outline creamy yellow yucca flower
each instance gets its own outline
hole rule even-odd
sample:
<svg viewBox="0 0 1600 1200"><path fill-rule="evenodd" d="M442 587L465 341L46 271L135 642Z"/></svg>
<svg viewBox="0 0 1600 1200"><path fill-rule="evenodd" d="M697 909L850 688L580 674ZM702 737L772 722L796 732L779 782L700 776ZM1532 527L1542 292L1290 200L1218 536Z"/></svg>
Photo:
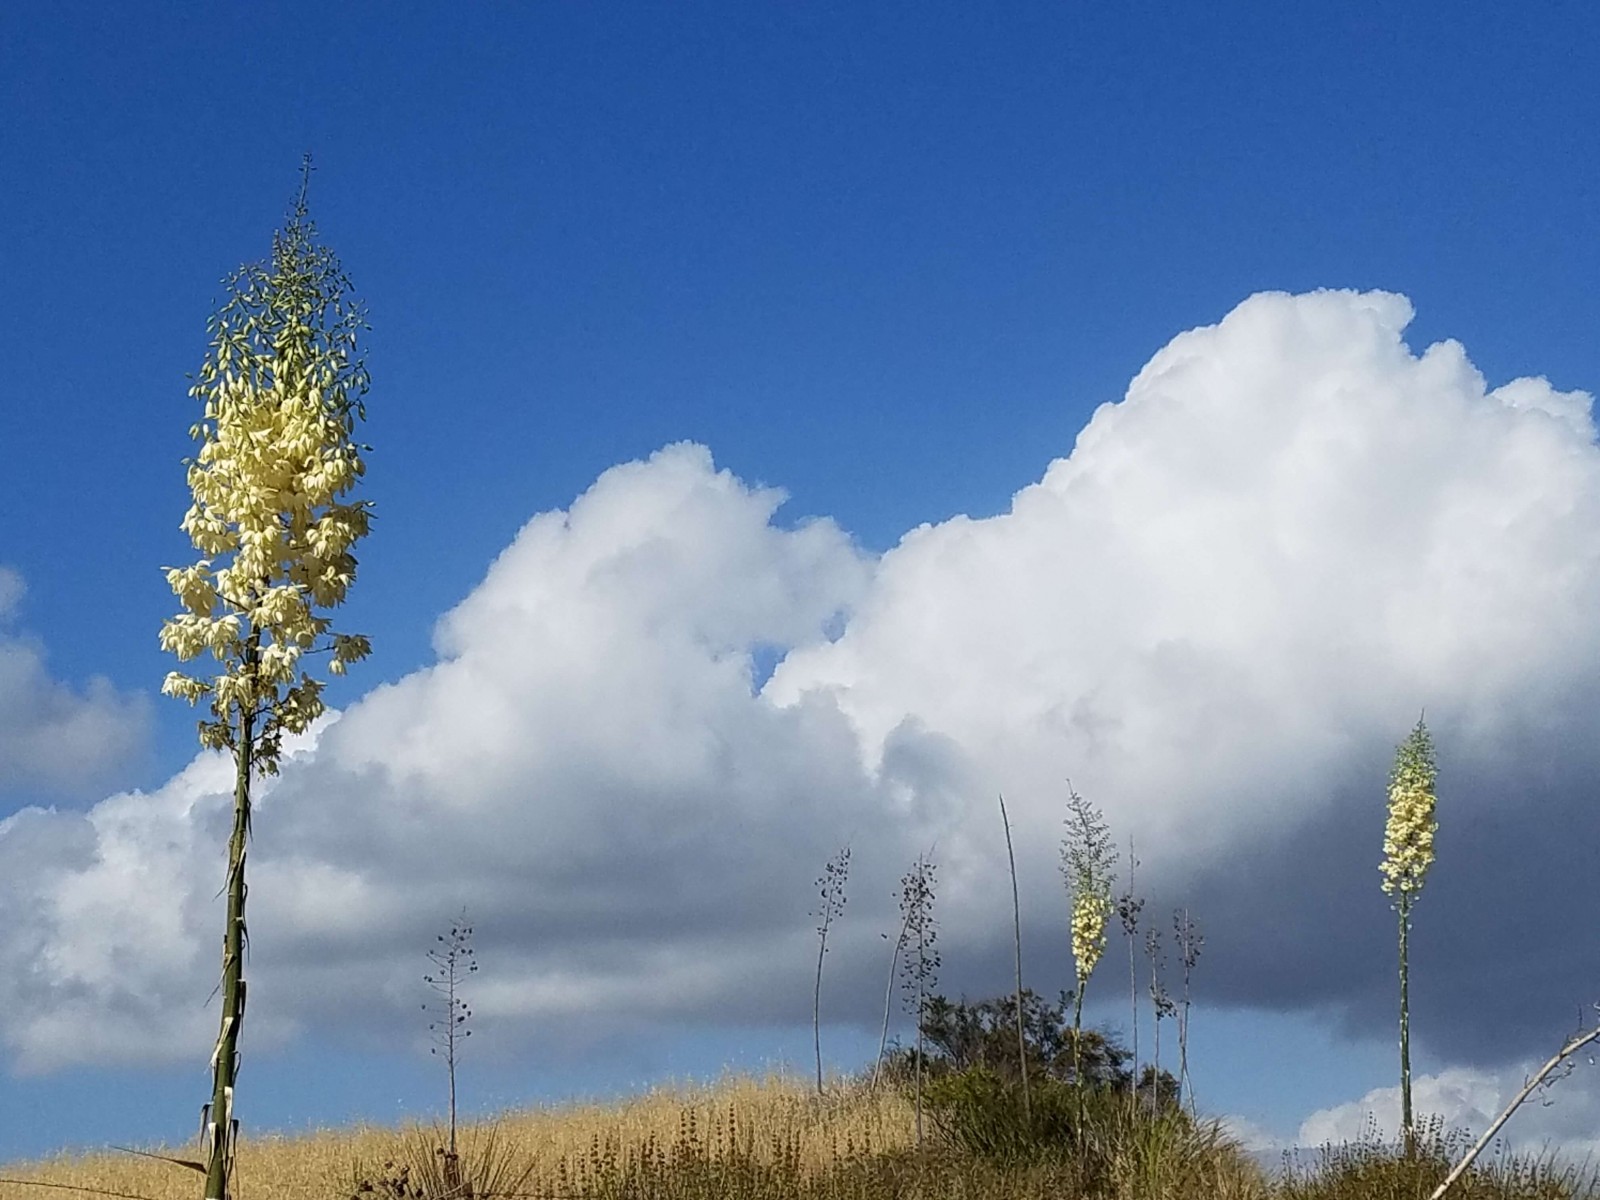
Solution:
<svg viewBox="0 0 1600 1200"><path fill-rule="evenodd" d="M352 546L369 531L369 502L343 499L363 475L362 447L352 439L369 378L356 350L356 333L364 327L361 309L344 298L347 283L331 253L316 244L302 205L274 240L271 263L242 268L230 281L234 298L211 320L212 348L190 393L203 403L203 417L189 432L201 444L186 473L193 501L181 525L202 557L191 566L166 569L166 577L183 610L162 626L160 644L184 663L207 654L219 665L213 674L171 672L162 691L195 704L208 698L213 719L199 723L202 744L218 749L235 747L237 718L250 714L252 767L268 773L276 771L283 734L301 732L323 712L322 684L302 667L307 654L328 653L327 670L336 675L371 651L366 637L334 633L323 611L342 603L357 571Z"/></svg>
<svg viewBox="0 0 1600 1200"><path fill-rule="evenodd" d="M1086 980L1095 968L1106 946L1106 932L1112 905L1109 882L1086 880L1074 891L1071 931L1073 953L1079 981Z"/></svg>
<svg viewBox="0 0 1600 1200"><path fill-rule="evenodd" d="M366 637L335 633L324 611L342 602L357 573L353 545L369 531L369 503L344 499L363 474L362 448L353 439L369 377L357 351L358 330L366 328L360 307L347 299L348 283L331 252L317 245L304 203L311 167L307 158L299 201L286 227L274 237L270 262L242 268L228 280L231 298L210 321L211 349L191 390L203 413L190 432L200 449L186 464L192 502L180 525L202 557L191 565L164 569L182 609L161 627L160 645L186 663L206 655L217 665L210 673L171 671L162 691L195 705L208 701L211 717L198 725L203 746L232 753L235 770L233 822L229 840L218 1037L211 1057L212 1089L200 1122L206 1200L229 1200L239 1125L234 1104L246 997L243 963L247 939L245 870L255 776L278 770L283 735L302 732L323 712L322 685L306 668L308 655L325 653L332 674L371 652Z"/></svg>
<svg viewBox="0 0 1600 1200"><path fill-rule="evenodd" d="M1086 984L1105 948L1107 927L1113 906L1112 893L1116 856L1107 826L1099 810L1075 792L1069 781L1067 835L1063 842L1061 864L1071 903L1071 943L1076 969L1072 1039L1073 1057L1073 1078L1082 1096L1082 1011Z"/></svg>
<svg viewBox="0 0 1600 1200"><path fill-rule="evenodd" d="M1437 831L1435 784L1437 772L1433 748L1425 725L1422 719L1398 750L1389 785L1388 815L1384 840L1384 859L1380 865L1384 891L1406 904L1421 890L1426 874L1434 859L1434 838Z"/></svg>

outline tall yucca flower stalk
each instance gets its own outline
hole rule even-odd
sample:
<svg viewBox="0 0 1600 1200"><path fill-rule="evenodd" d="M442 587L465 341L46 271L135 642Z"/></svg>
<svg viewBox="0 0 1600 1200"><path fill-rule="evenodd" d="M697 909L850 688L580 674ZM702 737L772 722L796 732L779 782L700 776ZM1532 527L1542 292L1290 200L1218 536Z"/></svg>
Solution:
<svg viewBox="0 0 1600 1200"><path fill-rule="evenodd" d="M1005 834L1013 902L1015 963L1016 971L1016 1028L1018 1043L1018 1057L1025 1123L1031 1128L1032 1121L1025 1032L1021 935L1020 930L1020 906L1014 850L1009 819L1004 800L1000 794L999 805Z"/></svg>
<svg viewBox="0 0 1600 1200"><path fill-rule="evenodd" d="M1139 921L1145 901L1135 893L1135 876L1139 861L1135 856L1133 842L1130 836L1128 863L1128 890L1117 898L1116 910L1124 932L1128 947L1130 990L1131 1053L1132 1067L1129 1080L1130 1095L1136 1095L1139 1058L1139 1030L1136 962Z"/></svg>
<svg viewBox="0 0 1600 1200"><path fill-rule="evenodd" d="M1178 1079L1181 1096L1187 1097L1192 1115L1198 1115L1188 1068L1188 1037L1191 1008L1191 977L1205 943L1205 939L1186 907L1174 911L1174 931L1183 971L1183 988L1181 1006L1177 1010L1179 1049L1179 1072Z"/></svg>
<svg viewBox="0 0 1600 1200"><path fill-rule="evenodd" d="M202 746L232 753L235 766L234 818L228 846L220 1030L212 1058L212 1099L202 1112L207 1200L227 1200L237 1137L234 1097L246 993L241 961L247 944L245 868L253 778L277 773L283 736L304 731L323 711L322 684L301 668L306 654L327 651L333 675L371 651L365 636L334 634L321 610L340 604L356 573L352 545L369 531L368 501L341 501L363 473L362 447L352 440L369 379L357 347L357 334L366 327L361 307L348 299L349 283L332 252L318 245L306 211L307 159L299 195L285 228L274 235L270 263L242 266L227 282L232 297L210 320L211 349L190 392L203 405L203 417L189 431L201 448L186 468L193 501L181 525L203 558L165 573L184 610L164 623L159 642L184 663L208 651L220 668L209 676L169 672L162 691L195 704L206 699L212 718L198 723Z"/></svg>
<svg viewBox="0 0 1600 1200"><path fill-rule="evenodd" d="M920 1149L923 1139L923 1088L926 1030L930 996L941 964L941 953L935 948L938 932L933 910L936 881L936 864L920 854L912 870L902 877L901 908L904 920L905 955L901 965L908 1007L914 1006L916 1024L915 1063L915 1120L916 1144Z"/></svg>
<svg viewBox="0 0 1600 1200"><path fill-rule="evenodd" d="M1405 1155L1410 1158L1415 1152L1415 1130L1412 1106L1409 1025L1409 989L1408 940L1411 910L1434 860L1436 765L1434 751L1424 720L1420 717L1416 726L1397 752L1389 783L1388 812L1384 842L1384 858L1380 866L1383 891L1393 897L1392 905L1398 916L1400 1006L1401 1124Z"/></svg>
<svg viewBox="0 0 1600 1200"><path fill-rule="evenodd" d="M1067 831L1062 847L1062 868L1071 901L1071 940L1075 969L1073 1040L1074 1083L1081 1096L1083 1088L1081 1065L1081 1020L1085 985L1105 950L1108 921L1113 911L1112 890L1116 853L1100 811L1076 793L1069 784Z"/></svg>
<svg viewBox="0 0 1600 1200"><path fill-rule="evenodd" d="M821 902L816 915L818 919L819 948L814 991L814 1044L816 1060L816 1083L818 1096L824 1095L824 1086L820 1038L820 1001L824 960L827 950L828 936L834 922L841 918L847 899L844 890L848 875L850 850L847 844L825 865L824 874L816 880Z"/></svg>

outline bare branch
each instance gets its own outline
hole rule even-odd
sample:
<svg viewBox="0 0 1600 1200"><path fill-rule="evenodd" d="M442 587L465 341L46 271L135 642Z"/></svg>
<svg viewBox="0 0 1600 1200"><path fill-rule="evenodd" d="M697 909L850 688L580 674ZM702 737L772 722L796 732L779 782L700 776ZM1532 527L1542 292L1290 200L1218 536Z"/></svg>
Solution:
<svg viewBox="0 0 1600 1200"><path fill-rule="evenodd" d="M1470 1165L1515 1112L1558 1066L1584 1046L1600 1038L1600 1023L1595 1028L1569 1041L1531 1078L1490 1126L1479 1140L1455 1166L1428 1199L1439 1200Z"/></svg>

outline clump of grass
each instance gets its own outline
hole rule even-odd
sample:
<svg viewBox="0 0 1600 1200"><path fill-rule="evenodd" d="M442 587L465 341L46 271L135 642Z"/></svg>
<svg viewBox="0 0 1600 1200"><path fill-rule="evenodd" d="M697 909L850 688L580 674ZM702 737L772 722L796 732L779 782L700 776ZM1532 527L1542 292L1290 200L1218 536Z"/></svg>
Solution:
<svg viewBox="0 0 1600 1200"><path fill-rule="evenodd" d="M1154 1109L1114 1082L1086 1088L1052 1076L1036 1081L1029 1108L1023 1106L1019 1089L989 1069L978 1067L940 1077L929 1090L930 1109L941 1146L959 1156L1015 1166L1050 1165L1058 1181L1069 1187L1068 1195L1162 1197L1211 1194L1206 1188L1230 1187L1235 1194L1255 1194L1265 1187L1259 1172L1217 1122L1196 1120L1174 1104Z"/></svg>
<svg viewBox="0 0 1600 1200"><path fill-rule="evenodd" d="M449 1149L444 1149L442 1130L413 1127L402 1134L397 1145L377 1171L358 1161L351 1170L348 1187L342 1190L352 1200L506 1200L523 1194L537 1171L537 1162L508 1137L502 1123L494 1122L469 1129L466 1137L458 1140L453 1129Z"/></svg>
<svg viewBox="0 0 1600 1200"><path fill-rule="evenodd" d="M1280 1200L1429 1200L1467 1150L1471 1138L1463 1129L1447 1129L1436 1115L1413 1127L1410 1138L1394 1144L1381 1140L1371 1118L1357 1140L1323 1148L1315 1164L1299 1172L1286 1164L1276 1193ZM1486 1161L1480 1160L1455 1181L1447 1194L1454 1200L1591 1200L1600 1195L1600 1178L1590 1166L1567 1163L1552 1155L1528 1155L1503 1152Z"/></svg>

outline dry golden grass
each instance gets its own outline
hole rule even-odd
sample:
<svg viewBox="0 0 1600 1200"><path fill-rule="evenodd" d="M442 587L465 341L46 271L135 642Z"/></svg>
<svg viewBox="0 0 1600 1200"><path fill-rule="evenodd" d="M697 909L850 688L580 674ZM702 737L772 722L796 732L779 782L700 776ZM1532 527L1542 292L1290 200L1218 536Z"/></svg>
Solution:
<svg viewBox="0 0 1600 1200"><path fill-rule="evenodd" d="M494 1122L463 1127L462 1152L466 1161L491 1126L514 1155L536 1166L528 1187L554 1186L562 1163L570 1170L586 1159L597 1144L622 1152L650 1143L667 1147L679 1136L685 1114L691 1114L703 1142L726 1145L731 1112L737 1144L762 1161L793 1146L805 1171L820 1172L849 1152L893 1151L912 1145L914 1117L909 1103L887 1086L874 1095L858 1087L838 1087L821 1100L801 1080L773 1075L761 1080L731 1076L711 1085L666 1087L611 1104L579 1104L509 1113ZM348 1195L358 1165L370 1175L417 1143L419 1128L365 1127L292 1136L268 1135L242 1138L234 1182L238 1200L300 1200ZM99 1153L0 1166L0 1177L48 1186L0 1186L0 1200L63 1200L88 1188L151 1200L195 1200L201 1180L196 1173L170 1164L120 1153ZM191 1147L156 1148L176 1158L195 1157Z"/></svg>
<svg viewBox="0 0 1600 1200"><path fill-rule="evenodd" d="M1112 1138L1113 1149L1098 1177L1081 1176L1079 1166L1098 1159L1002 1161L941 1149L913 1154L913 1111L903 1092L838 1085L823 1099L796 1077L727 1078L714 1085L664 1088L611 1104L580 1104L518 1112L462 1130L462 1163L470 1179L489 1137L520 1178L524 1165L532 1172L513 1189L501 1182L488 1192L598 1200L1076 1200L1091 1193L1097 1200L1424 1200L1448 1165L1447 1147L1429 1140L1426 1161L1400 1162L1395 1151L1368 1145L1335 1153L1323 1167L1296 1179L1273 1179L1258 1169L1229 1139L1162 1118L1118 1133L1116 1121L1090 1127L1090 1138ZM413 1172L403 1200L442 1195L439 1189L414 1190L436 1167L437 1128L413 1125L246 1138L240 1150L235 1192L239 1200L350 1200L360 1178L372 1184L360 1200L402 1200L388 1163L410 1163ZM123 1154L96 1154L0 1167L0 1179L28 1181L0 1187L0 1200L59 1200L98 1193L149 1200L197 1200L199 1174L167 1163ZM1592 1178L1553 1162L1529 1162L1463 1179L1459 1200L1600 1200Z"/></svg>

